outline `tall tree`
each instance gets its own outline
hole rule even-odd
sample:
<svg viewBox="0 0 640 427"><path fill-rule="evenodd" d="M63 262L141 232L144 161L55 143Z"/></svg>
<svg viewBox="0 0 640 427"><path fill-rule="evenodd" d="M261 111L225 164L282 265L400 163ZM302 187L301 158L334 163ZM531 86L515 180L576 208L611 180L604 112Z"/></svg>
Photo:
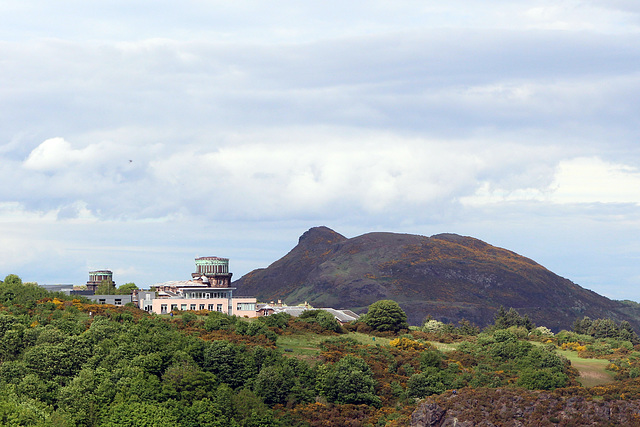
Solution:
<svg viewBox="0 0 640 427"><path fill-rule="evenodd" d="M398 303L392 300L380 300L370 305L367 313L362 320L366 324L375 330L382 332L386 331L397 332L402 329L408 329L407 316Z"/></svg>

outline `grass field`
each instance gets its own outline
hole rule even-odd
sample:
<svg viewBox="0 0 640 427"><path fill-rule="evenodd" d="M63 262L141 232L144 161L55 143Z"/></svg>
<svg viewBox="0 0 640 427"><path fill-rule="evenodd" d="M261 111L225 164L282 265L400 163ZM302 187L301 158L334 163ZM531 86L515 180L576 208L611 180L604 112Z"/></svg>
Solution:
<svg viewBox="0 0 640 427"><path fill-rule="evenodd" d="M573 351L563 350L556 351L571 361L572 366L576 368L580 373L578 380L582 385L584 387L591 387L608 383L613 382L613 373L605 369L609 362L603 359L587 359L578 357L577 353Z"/></svg>
<svg viewBox="0 0 640 427"><path fill-rule="evenodd" d="M277 347L284 352L300 357L309 358L316 356L320 353L320 345L322 341L336 337L334 336L327 336L315 334L295 334L291 335L282 335L278 337L277 343ZM340 337L349 337L363 344L373 345L377 344L382 345L389 345L390 338L373 337L365 334L353 332Z"/></svg>

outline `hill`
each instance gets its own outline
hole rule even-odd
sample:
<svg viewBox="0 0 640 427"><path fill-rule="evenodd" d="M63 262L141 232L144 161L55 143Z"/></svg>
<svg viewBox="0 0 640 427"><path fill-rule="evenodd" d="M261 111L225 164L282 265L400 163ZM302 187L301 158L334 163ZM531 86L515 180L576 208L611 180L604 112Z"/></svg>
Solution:
<svg viewBox="0 0 640 427"><path fill-rule="evenodd" d="M254 270L233 283L240 292L257 296L262 301L282 300L288 303L300 303L306 301L317 307L348 308L360 313L366 312L368 305L380 299L392 299L398 302L407 313L411 325L419 325L427 315L445 322L456 322L464 318L481 326L492 323L495 312L500 306L517 308L521 315L526 314L537 324L546 326L554 330L569 329L576 317L611 318L618 321L628 320L637 331L640 325L635 308L626 303L611 300L557 275L532 260L505 249L493 246L478 239L451 234L440 234L429 237L417 235L376 232L348 238L326 227L315 227L302 234L298 243L290 252L267 268Z"/></svg>

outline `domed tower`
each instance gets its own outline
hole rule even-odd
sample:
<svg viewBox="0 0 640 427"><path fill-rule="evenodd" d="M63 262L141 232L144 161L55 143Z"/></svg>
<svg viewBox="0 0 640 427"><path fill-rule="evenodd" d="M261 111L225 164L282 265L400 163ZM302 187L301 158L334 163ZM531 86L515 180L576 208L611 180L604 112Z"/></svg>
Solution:
<svg viewBox="0 0 640 427"><path fill-rule="evenodd" d="M192 273L192 277L197 280L199 279L210 287L225 288L230 287L232 274L229 271L229 259L216 257L200 257L195 259L196 268L196 272Z"/></svg>
<svg viewBox="0 0 640 427"><path fill-rule="evenodd" d="M86 285L87 290L96 291L97 287L103 282L107 282L111 284L115 287L115 283L113 280L113 275L112 271L108 270L96 270L89 272L89 280Z"/></svg>

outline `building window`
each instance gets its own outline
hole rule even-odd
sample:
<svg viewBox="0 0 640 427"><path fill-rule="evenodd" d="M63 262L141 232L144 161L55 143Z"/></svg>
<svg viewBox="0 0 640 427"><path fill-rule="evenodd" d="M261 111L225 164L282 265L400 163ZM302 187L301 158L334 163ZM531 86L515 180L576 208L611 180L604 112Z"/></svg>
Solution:
<svg viewBox="0 0 640 427"><path fill-rule="evenodd" d="M167 312L167 304L162 304L161 307L161 314L166 314Z"/></svg>
<svg viewBox="0 0 640 427"><path fill-rule="evenodd" d="M190 310L191 310L195 311L196 309L196 304L190 304Z"/></svg>
<svg viewBox="0 0 640 427"><path fill-rule="evenodd" d="M237 303L237 310L240 311L255 311L255 303Z"/></svg>
<svg viewBox="0 0 640 427"><path fill-rule="evenodd" d="M187 309L187 304L181 304L181 306L180 310L182 311L186 311Z"/></svg>
<svg viewBox="0 0 640 427"><path fill-rule="evenodd" d="M223 311L222 307L224 306L221 304L217 304L217 310L218 312L222 312Z"/></svg>
<svg viewBox="0 0 640 427"><path fill-rule="evenodd" d="M200 304L199 306L199 310L203 310L205 309L205 305L204 304Z"/></svg>
<svg viewBox="0 0 640 427"><path fill-rule="evenodd" d="M114 305L122 305L122 303L121 299L115 299Z"/></svg>
<svg viewBox="0 0 640 427"><path fill-rule="evenodd" d="M98 300L99 304L106 304L106 300L104 299L100 299Z"/></svg>
<svg viewBox="0 0 640 427"><path fill-rule="evenodd" d="M177 304L171 304L171 311L177 310Z"/></svg>
<svg viewBox="0 0 640 427"><path fill-rule="evenodd" d="M214 309L214 304L208 304L208 309L209 311L213 311Z"/></svg>

